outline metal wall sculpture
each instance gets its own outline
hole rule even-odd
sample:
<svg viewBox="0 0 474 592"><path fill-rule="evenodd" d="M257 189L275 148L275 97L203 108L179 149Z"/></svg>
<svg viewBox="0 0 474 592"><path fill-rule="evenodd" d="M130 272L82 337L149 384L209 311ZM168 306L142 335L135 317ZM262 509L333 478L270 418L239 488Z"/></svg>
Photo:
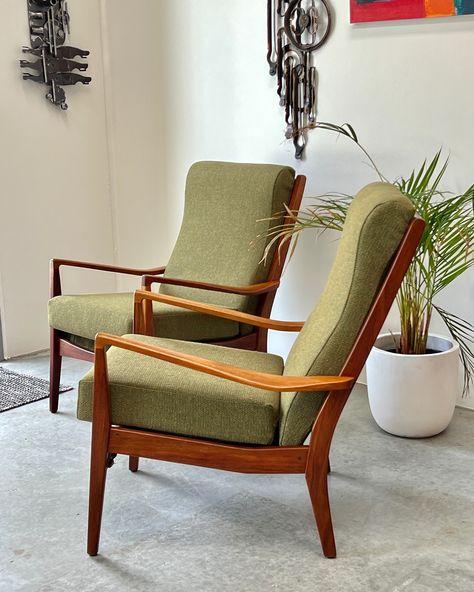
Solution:
<svg viewBox="0 0 474 592"><path fill-rule="evenodd" d="M270 68L270 74L277 77L277 91L280 98L280 105L285 108L286 138L292 139L295 147L295 157L300 160L303 156L306 144L306 132L316 123L317 107L316 103L317 87L317 72L313 64L312 53L326 42L331 29L331 14L326 0L268 0L268 49L267 58Z"/></svg>
<svg viewBox="0 0 474 592"><path fill-rule="evenodd" d="M64 110L68 109L65 92L62 87L79 83L88 85L92 79L73 71L85 72L88 67L87 63L77 61L77 58L86 58L91 52L65 45L70 31L70 19L66 0L27 0L30 39L31 47L23 47L22 51L38 58L36 61L20 60L20 67L35 71L35 74L23 72L23 79L46 85L49 87L45 97L52 103Z"/></svg>

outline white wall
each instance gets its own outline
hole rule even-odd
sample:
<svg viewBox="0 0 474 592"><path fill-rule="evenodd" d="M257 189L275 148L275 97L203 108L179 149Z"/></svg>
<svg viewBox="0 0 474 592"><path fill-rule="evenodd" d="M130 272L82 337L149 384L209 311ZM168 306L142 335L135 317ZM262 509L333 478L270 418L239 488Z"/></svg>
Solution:
<svg viewBox="0 0 474 592"><path fill-rule="evenodd" d="M176 187L175 179L167 171L167 132L164 120L167 114L161 100L166 93L167 80L163 73L162 57L167 58L161 39L165 24L162 13L163 3L155 0L141 0L132 6L129 0L101 0L107 44L106 55L106 87L110 154L113 183L112 188L116 242L116 259L123 265L138 267L152 267L166 264L174 241L176 226L174 196L168 196L169 186ZM118 281L120 289L137 287L137 279L119 275Z"/></svg>
<svg viewBox="0 0 474 592"><path fill-rule="evenodd" d="M71 15L71 43L91 51L89 69L94 81L89 87L76 86L67 89L69 111L63 112L49 104L44 97L45 88L22 80L18 60L23 57L20 48L29 42L26 9L26 3L15 0L2 0L3 30L0 39L0 181L0 296L5 355L9 357L43 349L49 346L47 317L48 283L48 259L58 257L103 261L113 261L113 253L104 93L103 83L100 17L98 0L84 0L69 3ZM73 274L66 274L65 288L71 291L110 290L115 288L115 277L78 271Z"/></svg>
<svg viewBox="0 0 474 592"><path fill-rule="evenodd" d="M155 34L156 50L142 55L147 71L158 76L153 80L141 79L146 93L156 93L156 81L160 83L160 100L132 116L156 121L158 108L162 110L160 127L163 140L146 135L146 148L166 156L162 182L167 191L155 195L161 207L168 207L167 220L176 233L182 206L182 189L187 168L194 160L211 159L288 163L308 176L307 196L333 190L352 193L376 177L362 155L347 141L325 132L312 132L305 162L295 162L291 145L283 141L283 112L278 106L274 79L269 77L266 62L266 2L262 0L183 0L179 2L155 1L159 34ZM474 19L469 17L349 26L348 0L332 0L336 18L334 31L326 45L315 54L320 79L319 98L319 120L337 123L350 122L389 180L407 173L443 145L452 156L446 183L450 189L461 191L473 182L472 156L474 152L474 71L469 64L469 55L474 43ZM328 237L317 243L309 233L302 240L285 276L274 310L275 317L304 319L321 289L334 251L333 239ZM472 272L444 296L443 303L474 323L474 276ZM126 228L119 238L121 252L134 251L133 243L138 237L144 254L156 249L156 237L141 231L130 219L126 208L118 217ZM290 345L289 341L271 336L271 348L285 355ZM123 6L113 22L128 18ZM124 78L115 88L127 93L127 82ZM148 171L148 181L141 179L140 184L152 183L155 174ZM149 24L145 22L143 32L151 37ZM126 146L127 134L121 138L122 147ZM146 43L139 38L139 47Z"/></svg>

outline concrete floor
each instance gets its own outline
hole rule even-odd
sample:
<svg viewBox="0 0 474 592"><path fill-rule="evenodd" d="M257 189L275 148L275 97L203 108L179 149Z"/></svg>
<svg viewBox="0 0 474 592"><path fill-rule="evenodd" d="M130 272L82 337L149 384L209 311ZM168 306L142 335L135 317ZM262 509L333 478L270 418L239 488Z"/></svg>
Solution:
<svg viewBox="0 0 474 592"><path fill-rule="evenodd" d="M0 592L119 592L123 591L202 592L338 591L351 592L473 592L474 584L474 413L459 408L449 429L438 437L421 441L392 437L379 430L371 419L364 388L357 387L343 415L332 447L330 487L338 558L330 561L322 557L303 476L248 476L145 460L137 474L129 473L123 456L108 473L100 557L90 559L85 553L90 425L75 420L76 391L61 396L59 415L50 416L46 400L0 414L0 443L2 454L0 473ZM47 377L47 357L39 356L2 364L10 369ZM76 383L89 364L66 360L62 382Z"/></svg>

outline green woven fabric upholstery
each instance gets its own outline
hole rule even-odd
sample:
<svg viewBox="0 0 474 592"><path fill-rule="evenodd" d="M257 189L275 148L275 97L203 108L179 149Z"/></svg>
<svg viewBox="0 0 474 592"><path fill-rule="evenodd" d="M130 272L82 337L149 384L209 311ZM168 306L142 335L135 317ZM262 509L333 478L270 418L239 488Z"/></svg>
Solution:
<svg viewBox="0 0 474 592"><path fill-rule="evenodd" d="M107 358L112 422L119 425L149 429L167 433L225 441L264 445L272 443L279 417L279 393L268 392L232 382L135 353L113 347L107 353ZM170 340L129 334L129 337L144 342L258 371L281 375L284 361L278 356L265 353L241 350L212 345ZM79 382L78 415L79 419L90 421L92 417L93 369Z"/></svg>
<svg viewBox="0 0 474 592"><path fill-rule="evenodd" d="M286 166L213 162L198 162L191 167L187 179L184 216L178 240L166 268L165 277L181 278L235 286L244 286L265 281L269 269L260 263L266 244L264 240L256 241L256 237L278 222L266 220L277 212L284 212L284 204L289 204L294 180L294 170ZM159 290L165 294L252 312L254 303L249 297L194 289L177 286L162 285Z"/></svg>
<svg viewBox="0 0 474 592"><path fill-rule="evenodd" d="M281 445L298 445L303 443L325 398L326 393L272 393L238 384L128 351L112 348L107 353L112 420L116 424L149 429L174 434L249 444L271 444L277 439ZM374 183L360 191L350 207L332 270L322 296L294 343L284 368L281 357L264 353L225 348L213 345L140 336L131 336L141 341L250 369L280 375L335 375L339 374L368 313L388 267L414 214L412 203L391 184ZM91 370L79 384L78 418L91 420L93 374Z"/></svg>
<svg viewBox="0 0 474 592"><path fill-rule="evenodd" d="M186 185L184 217L179 235L165 273L166 277L184 279L236 286L244 286L265 281L269 268L260 263L266 244L264 240L255 241L256 237L282 221L268 219L290 202L294 180L294 170L286 166L213 162L198 162L190 168ZM132 332L133 308L132 294L118 294L66 295L54 297L49 304L49 322L51 327L70 337L71 341L88 346L99 331L121 335ZM249 328L234 322L184 310L154 302L156 335L192 341L207 341L231 338L249 333ZM174 286L160 286L161 293L202 301L248 312L254 312L256 300L248 297Z"/></svg>
<svg viewBox="0 0 474 592"><path fill-rule="evenodd" d="M133 293L65 295L55 297L49 301L49 320L50 326L66 334L81 338L80 340L75 338L70 339L74 344L89 346L82 339L93 340L99 331L120 335L131 333L133 329ZM239 323L232 321L213 317L164 304L155 302L153 304L155 335L192 341L202 341L222 339L237 336L239 332Z"/></svg>
<svg viewBox="0 0 474 592"><path fill-rule="evenodd" d="M350 207L334 263L324 291L317 305L309 317L289 353L284 370L284 375L339 375L372 304L387 269L414 214L412 203L391 184L378 182L369 185L359 192ZM282 393L280 411L279 440L281 445L298 445L303 443L325 398L325 393Z"/></svg>

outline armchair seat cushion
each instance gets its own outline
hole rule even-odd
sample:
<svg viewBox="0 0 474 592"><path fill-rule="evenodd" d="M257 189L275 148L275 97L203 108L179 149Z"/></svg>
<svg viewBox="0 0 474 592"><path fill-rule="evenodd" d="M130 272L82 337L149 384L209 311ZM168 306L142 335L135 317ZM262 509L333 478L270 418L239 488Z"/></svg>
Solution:
<svg viewBox="0 0 474 592"><path fill-rule="evenodd" d="M267 445L273 442L279 417L280 394L247 386L122 349L112 347L107 353L107 358L112 424L142 428L179 435L247 444ZM283 359L275 355L206 344L178 341L139 335L128 335L131 339L250 369L280 375L283 371ZM92 417L93 369L79 383L78 419L90 421Z"/></svg>
<svg viewBox="0 0 474 592"><path fill-rule="evenodd" d="M131 333L133 329L133 293L111 293L104 294L63 295L52 298L49 302L49 322L51 327L66 334L72 342L90 349L97 332L105 332L120 336ZM190 341L207 341L232 338L238 336L240 331L239 322L213 317L161 303L154 302L153 307L155 330L155 336ZM245 335L245 326L241 331Z"/></svg>

